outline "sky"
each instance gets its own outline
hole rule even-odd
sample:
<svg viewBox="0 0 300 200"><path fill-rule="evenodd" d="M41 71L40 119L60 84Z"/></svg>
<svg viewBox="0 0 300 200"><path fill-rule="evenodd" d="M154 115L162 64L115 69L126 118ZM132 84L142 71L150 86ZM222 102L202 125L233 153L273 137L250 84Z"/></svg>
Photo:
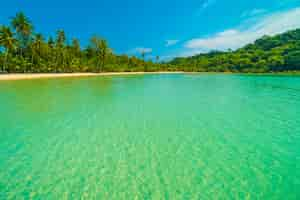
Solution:
<svg viewBox="0 0 300 200"><path fill-rule="evenodd" d="M142 51L146 52L149 59L159 56L163 60L169 60L175 57L183 57L216 50L236 49L264 35L272 35L284 32L291 29L300 28L300 0L254 0L248 1L240 0L143 0L52 0L11 0L1 2L0 13L0 24L8 24L10 19L19 11L24 12L34 25L34 32L42 33L46 36L55 35L56 30L64 29L69 40L73 38L78 38L83 46L88 45L90 36L97 35L105 38L115 53L119 54L140 55Z"/></svg>

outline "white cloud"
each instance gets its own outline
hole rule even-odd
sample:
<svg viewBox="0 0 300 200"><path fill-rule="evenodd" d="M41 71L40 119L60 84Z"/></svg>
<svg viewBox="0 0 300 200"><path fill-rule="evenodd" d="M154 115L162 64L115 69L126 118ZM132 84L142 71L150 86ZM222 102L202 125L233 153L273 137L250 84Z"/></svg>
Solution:
<svg viewBox="0 0 300 200"><path fill-rule="evenodd" d="M253 42L264 35L273 35L285 32L285 31L295 29L300 27L300 8L296 8L291 10L280 12L275 13L265 16L252 25L247 28L235 28L223 31L212 36L203 38L198 38L192 39L188 41L184 45L186 49L182 55L187 55L185 56L193 55L193 53L197 53L206 52L212 50L225 50L230 48L235 49L239 48L249 43Z"/></svg>
<svg viewBox="0 0 300 200"><path fill-rule="evenodd" d="M137 47L133 49L128 52L130 54L135 54L139 53L140 54L144 52L145 53L151 53L152 52L152 48L138 47Z"/></svg>
<svg viewBox="0 0 300 200"><path fill-rule="evenodd" d="M168 47L175 45L180 41L178 40L166 40L166 42L165 46Z"/></svg>
<svg viewBox="0 0 300 200"><path fill-rule="evenodd" d="M244 35L240 32L237 30L231 29L233 30L227 30L223 32L219 33L214 36L206 38L203 38L193 39L187 42L185 45L186 48L195 49L201 48L202 49L225 49L231 47L236 47L243 43L246 38L245 37L250 37L250 35ZM246 39L249 40L248 38Z"/></svg>

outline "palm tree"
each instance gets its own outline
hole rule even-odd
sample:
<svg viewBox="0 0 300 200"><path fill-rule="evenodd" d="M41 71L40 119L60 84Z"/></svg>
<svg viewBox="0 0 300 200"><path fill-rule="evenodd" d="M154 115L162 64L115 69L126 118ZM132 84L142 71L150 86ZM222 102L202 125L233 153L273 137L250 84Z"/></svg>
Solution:
<svg viewBox="0 0 300 200"><path fill-rule="evenodd" d="M78 39L74 38L72 41L72 47L71 45L72 51L74 55L79 57L80 55L81 48L80 47L80 43Z"/></svg>
<svg viewBox="0 0 300 200"><path fill-rule="evenodd" d="M141 53L142 58L145 63L145 58L146 52L143 50Z"/></svg>
<svg viewBox="0 0 300 200"><path fill-rule="evenodd" d="M97 36L93 36L91 39L91 46L94 51L95 51L96 55L97 58L98 56L96 67L97 65L98 70L101 72L103 69L104 68L107 55L110 51L109 47L108 46L107 41ZM101 66L100 64L101 61Z"/></svg>
<svg viewBox="0 0 300 200"><path fill-rule="evenodd" d="M20 12L16 14L16 16L12 18L11 23L12 26L15 30L17 34L17 36L20 42L20 55L23 56L23 51L27 46L31 33L32 33L33 27L29 19L21 12Z"/></svg>
<svg viewBox="0 0 300 200"><path fill-rule="evenodd" d="M54 48L55 44L54 40L51 36L48 38L47 45L47 60L49 64L49 66L54 67L55 65L55 51L54 53L55 49Z"/></svg>
<svg viewBox="0 0 300 200"><path fill-rule="evenodd" d="M54 46L54 41L52 37L50 36L48 39L48 43L47 41L48 47L52 49Z"/></svg>
<svg viewBox="0 0 300 200"><path fill-rule="evenodd" d="M66 36L64 30L59 30L57 31L56 46L57 46L61 48L64 47L66 40Z"/></svg>
<svg viewBox="0 0 300 200"><path fill-rule="evenodd" d="M99 57L100 57L99 54L100 44L99 46L100 42L100 38L97 36L93 36L90 40L90 48L88 48L89 51L87 52L90 52L91 56L95 53L96 55L96 66L99 70L100 72L99 61L100 60Z"/></svg>
<svg viewBox="0 0 300 200"><path fill-rule="evenodd" d="M147 65L145 61L146 53L146 51L144 50L142 50L141 54L143 62L143 66L142 64L143 67L145 72L148 71Z"/></svg>
<svg viewBox="0 0 300 200"><path fill-rule="evenodd" d="M66 40L66 36L64 30L58 30L57 32L56 41L56 45L55 43L56 47L55 49L56 55L56 72L58 72L58 65L63 65L59 67L64 67L64 62L65 58L64 53L64 49Z"/></svg>
<svg viewBox="0 0 300 200"><path fill-rule="evenodd" d="M107 41L103 39L101 39L100 42L100 55L102 60L102 64L101 66L102 70L104 68L107 55L110 51L110 49L108 47Z"/></svg>
<svg viewBox="0 0 300 200"><path fill-rule="evenodd" d="M41 48L44 42L44 38L43 38L42 34L36 34L34 40L31 44L31 64L33 67L34 63L35 60L38 62L36 64L39 64L39 58L41 57L42 52L42 48ZM38 59L34 59L37 58L38 58Z"/></svg>
<svg viewBox="0 0 300 200"><path fill-rule="evenodd" d="M160 57L159 56L156 56L156 61L158 64Z"/></svg>
<svg viewBox="0 0 300 200"><path fill-rule="evenodd" d="M14 37L14 35L10 28L5 26L1 26L0 29L0 46L2 46L6 49L5 56L2 68L3 73L5 70L7 59L7 58L9 54L15 47L17 41Z"/></svg>
<svg viewBox="0 0 300 200"><path fill-rule="evenodd" d="M39 56L41 55L41 47L44 41L44 39L42 34L36 34L34 41L35 47L36 50Z"/></svg>

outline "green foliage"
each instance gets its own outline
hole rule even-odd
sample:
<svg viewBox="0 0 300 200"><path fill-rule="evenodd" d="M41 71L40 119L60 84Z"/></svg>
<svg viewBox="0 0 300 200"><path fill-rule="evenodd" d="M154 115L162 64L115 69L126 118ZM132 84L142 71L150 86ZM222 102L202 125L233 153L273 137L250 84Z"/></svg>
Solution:
<svg viewBox="0 0 300 200"><path fill-rule="evenodd" d="M300 70L300 29L297 30L291 31L271 37L269 36L264 36L253 43L235 51L221 52L216 52L216 51L204 54L200 54L192 57L184 58L176 58L169 63L179 66L186 71L206 71L229 72L276 72L287 71Z"/></svg>
<svg viewBox="0 0 300 200"><path fill-rule="evenodd" d="M33 27L29 19L21 12L20 12L16 14L16 16L11 19L11 24L14 29L16 32L18 43L18 51L21 56L23 56L24 52L28 49L26 49L28 46L31 39L31 35L32 33Z"/></svg>
<svg viewBox="0 0 300 200"><path fill-rule="evenodd" d="M300 70L300 50L296 50L298 51L290 52L285 56L285 60L286 64L287 65L289 66L291 70Z"/></svg>
<svg viewBox="0 0 300 200"><path fill-rule="evenodd" d="M72 39L71 44L68 44L68 40L64 30L57 30L55 38L50 37L45 39L42 34L35 34L33 31L33 26L28 18L21 12L16 14L16 16L11 19L11 28L7 26L1 26L0 31L0 61L1 67L0 72L20 72L24 73L28 72L32 73L53 72L59 73L68 72L120 72L143 71L145 67L148 70L155 71L163 69L166 70L172 70L169 64L154 64L150 62L139 59L135 57L130 57L126 55L114 55L106 40L97 36L92 37L90 40L90 45L85 48L82 48L78 39L74 38Z"/></svg>
<svg viewBox="0 0 300 200"><path fill-rule="evenodd" d="M146 58L146 52L141 52L141 59L134 56L130 57L126 55L117 55L113 53L106 40L98 36L94 36L90 39L90 43L86 48L82 48L78 39L74 38L69 42L64 30L57 30L55 38L44 38L42 34L34 33L33 26L28 18L21 12L11 19L11 27L2 25L0 27L0 72L38 73L51 72L63 73L64 72L123 72L146 71L185 71L208 72L267 72L290 71L300 70L300 29L273 36L264 36L253 43L246 46L235 51L229 50L225 52L214 51L206 54L201 54L186 58L178 58L166 63L160 60L159 56L153 56L155 63Z"/></svg>

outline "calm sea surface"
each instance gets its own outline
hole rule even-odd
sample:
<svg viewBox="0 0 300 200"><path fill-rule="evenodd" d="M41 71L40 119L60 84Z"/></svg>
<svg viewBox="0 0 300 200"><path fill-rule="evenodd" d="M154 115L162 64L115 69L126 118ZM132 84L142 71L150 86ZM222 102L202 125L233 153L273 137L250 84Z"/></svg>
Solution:
<svg viewBox="0 0 300 200"><path fill-rule="evenodd" d="M103 77L72 78L10 81L0 82L0 199L153 199L285 199L300 199L300 76L261 76L247 75L171 74L169 75L146 75Z"/></svg>

